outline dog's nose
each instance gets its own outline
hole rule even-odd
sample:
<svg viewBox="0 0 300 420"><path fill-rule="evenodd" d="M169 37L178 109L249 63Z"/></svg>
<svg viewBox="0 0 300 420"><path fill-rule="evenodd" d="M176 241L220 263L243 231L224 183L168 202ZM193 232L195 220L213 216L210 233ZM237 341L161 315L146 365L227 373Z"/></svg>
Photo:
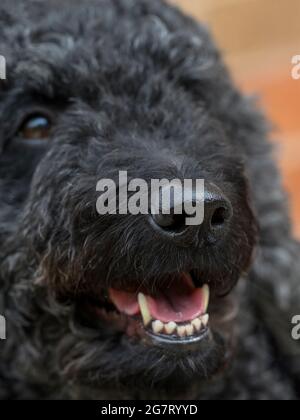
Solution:
<svg viewBox="0 0 300 420"><path fill-rule="evenodd" d="M198 243L201 239L212 244L223 238L228 230L229 223L233 214L232 205L228 199L216 185L212 184L206 184L200 203L195 191L188 191L184 190L184 197L191 197L187 200L182 200L182 194L180 200L174 195L170 201L171 205L168 211L162 212L156 208L151 217L155 228L161 233L170 237L178 242L186 243L197 240ZM188 205L193 204L194 208L197 206L197 199L199 205L202 205L202 217L199 223L187 223L192 220L191 213L185 211Z"/></svg>
<svg viewBox="0 0 300 420"><path fill-rule="evenodd" d="M204 217L203 226L201 231L206 241L212 243L216 242L224 237L228 231L228 228L233 215L233 211L231 203L222 191L217 186L212 184L208 184L205 189L204 212Z"/></svg>

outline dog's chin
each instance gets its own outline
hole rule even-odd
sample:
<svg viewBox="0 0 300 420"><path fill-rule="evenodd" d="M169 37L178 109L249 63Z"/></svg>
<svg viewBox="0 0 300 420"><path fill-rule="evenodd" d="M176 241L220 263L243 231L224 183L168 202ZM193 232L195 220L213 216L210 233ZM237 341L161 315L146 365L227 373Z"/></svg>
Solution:
<svg viewBox="0 0 300 420"><path fill-rule="evenodd" d="M88 298L81 299L77 306L77 315L85 326L99 332L99 365L107 362L111 370L111 375L107 372L88 372L88 366L85 370L92 386L93 378L96 382L101 376L101 383L111 384L114 376L118 377L118 384L140 389L153 387L157 390L176 386L179 392L190 387L195 381L207 380L225 366L230 356L234 334L235 319L238 312L236 305L237 301L234 290L228 295L220 297L219 290L204 283L200 285L191 273L182 273L162 282L160 287L150 290L142 286L135 288L109 288L101 293L102 299ZM97 349L93 343L92 355L96 357Z"/></svg>

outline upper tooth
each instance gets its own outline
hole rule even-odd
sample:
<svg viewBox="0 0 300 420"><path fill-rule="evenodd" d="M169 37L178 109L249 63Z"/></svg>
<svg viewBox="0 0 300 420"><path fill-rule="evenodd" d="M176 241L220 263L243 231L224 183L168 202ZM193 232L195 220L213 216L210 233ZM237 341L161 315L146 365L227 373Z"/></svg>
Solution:
<svg viewBox="0 0 300 420"><path fill-rule="evenodd" d="M197 318L193 320L192 323L192 324L197 331L200 331L202 324L201 320L198 318Z"/></svg>
<svg viewBox="0 0 300 420"><path fill-rule="evenodd" d="M161 321L157 320L152 323L152 328L154 332L154 333L158 334L163 331L164 327L164 325Z"/></svg>
<svg viewBox="0 0 300 420"><path fill-rule="evenodd" d="M144 324L146 326L151 322L152 318L152 317L149 310L147 300L144 294L143 293L139 293L138 296L138 301Z"/></svg>
<svg viewBox="0 0 300 420"><path fill-rule="evenodd" d="M166 333L170 335L173 334L177 327L177 324L174 322L169 322L169 323L165 325L165 329Z"/></svg>
<svg viewBox="0 0 300 420"><path fill-rule="evenodd" d="M193 325L190 324L186 326L186 332L188 336L189 336L193 335L194 331L194 329Z"/></svg>
<svg viewBox="0 0 300 420"><path fill-rule="evenodd" d="M210 296L210 290L208 285L204 285L202 289L203 293L203 313L206 313L208 308Z"/></svg>
<svg viewBox="0 0 300 420"><path fill-rule="evenodd" d="M209 316L210 315L206 314L202 316L202 322L205 327L208 325L209 320Z"/></svg>

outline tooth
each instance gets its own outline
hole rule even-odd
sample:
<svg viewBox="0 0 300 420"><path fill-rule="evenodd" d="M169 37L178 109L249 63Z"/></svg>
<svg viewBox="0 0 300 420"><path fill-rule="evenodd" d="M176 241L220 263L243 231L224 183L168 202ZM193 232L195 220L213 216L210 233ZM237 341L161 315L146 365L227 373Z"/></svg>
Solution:
<svg viewBox="0 0 300 420"><path fill-rule="evenodd" d="M192 336L194 333L194 328L192 324L188 324L186 327L186 332L188 336Z"/></svg>
<svg viewBox="0 0 300 420"><path fill-rule="evenodd" d="M166 333L170 335L173 334L177 327L177 324L174 322L169 322L169 323L165 325L165 329Z"/></svg>
<svg viewBox="0 0 300 420"><path fill-rule="evenodd" d="M177 328L177 333L179 336L180 337L184 337L186 334L186 327L184 326L180 326L178 327Z"/></svg>
<svg viewBox="0 0 300 420"><path fill-rule="evenodd" d="M207 327L209 320L209 316L210 315L206 314L202 316L202 322L205 327Z"/></svg>
<svg viewBox="0 0 300 420"><path fill-rule="evenodd" d="M153 332L156 334L158 334L162 332L164 328L164 324L161 321L157 320L153 322L152 325Z"/></svg>
<svg viewBox="0 0 300 420"><path fill-rule="evenodd" d="M200 331L201 329L202 323L200 318L197 318L193 320L192 323L192 324L196 330L196 331Z"/></svg>
<svg viewBox="0 0 300 420"><path fill-rule="evenodd" d="M204 285L202 289L203 293L203 302L204 306L203 309L203 313L206 313L208 308L210 296L210 290L208 285Z"/></svg>
<svg viewBox="0 0 300 420"><path fill-rule="evenodd" d="M152 317L149 310L147 300L144 294L143 293L139 293L138 296L138 301L140 309L144 324L146 326L152 321Z"/></svg>

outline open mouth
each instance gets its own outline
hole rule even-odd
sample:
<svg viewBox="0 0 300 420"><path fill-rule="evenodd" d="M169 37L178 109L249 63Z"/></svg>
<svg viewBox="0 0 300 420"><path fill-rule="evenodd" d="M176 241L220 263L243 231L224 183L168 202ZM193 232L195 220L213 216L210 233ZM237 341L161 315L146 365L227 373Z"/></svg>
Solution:
<svg viewBox="0 0 300 420"><path fill-rule="evenodd" d="M104 306L97 306L96 312L99 317L131 336L138 336L141 338L150 338L152 342L164 344L183 344L199 342L208 335L209 327L209 317L208 310L210 294L209 286L205 284L201 287L196 287L193 281L191 274L186 273L182 273L163 286L155 293L150 293L140 288L134 291L119 290L112 288L108 289L108 298Z"/></svg>

